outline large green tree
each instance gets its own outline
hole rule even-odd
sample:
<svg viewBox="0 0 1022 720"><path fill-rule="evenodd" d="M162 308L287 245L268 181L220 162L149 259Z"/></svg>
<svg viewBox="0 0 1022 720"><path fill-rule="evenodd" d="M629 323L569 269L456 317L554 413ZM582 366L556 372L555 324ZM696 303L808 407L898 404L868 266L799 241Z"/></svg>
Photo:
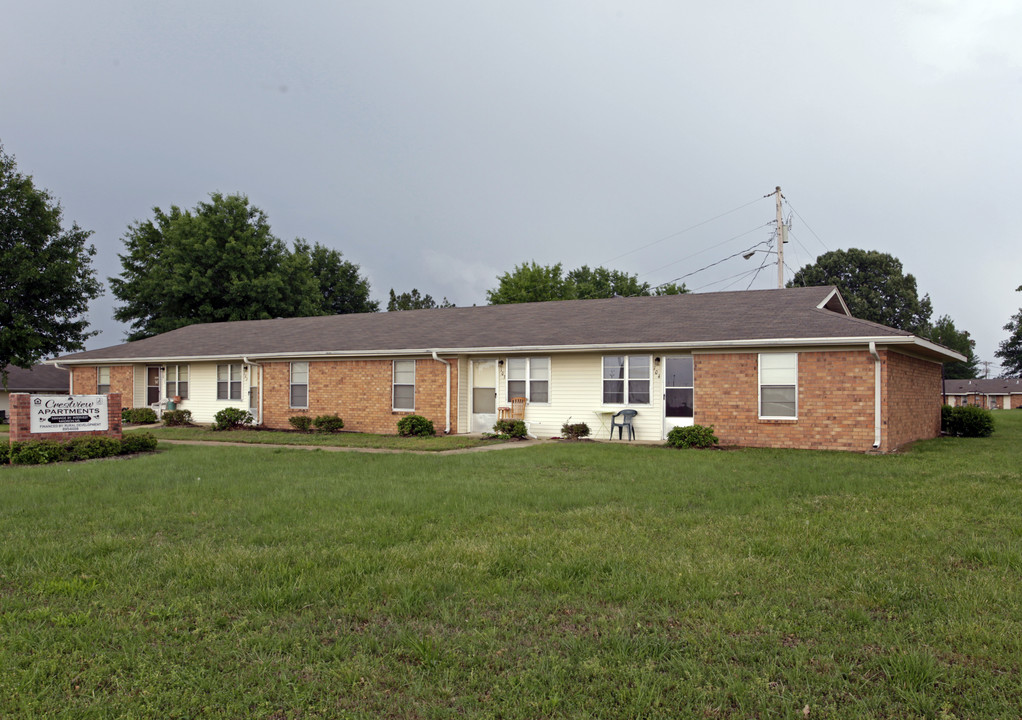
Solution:
<svg viewBox="0 0 1022 720"><path fill-rule="evenodd" d="M492 305L514 303L559 300L606 298L616 296L641 296L679 294L688 292L684 285L667 284L652 288L648 282L639 282L637 276L603 267L590 268L584 265L565 274L560 263L549 266L541 266L533 261L515 267L513 271L498 276L498 287L487 291L488 303Z"/></svg>
<svg viewBox="0 0 1022 720"><path fill-rule="evenodd" d="M91 263L96 250L87 241L91 234L73 222L69 229L64 228L60 204L44 189L36 188L31 177L19 173L14 157L6 154L0 144L0 381L5 388L8 366L28 368L46 356L83 348L85 340L92 335L85 317L89 301L100 295L102 289Z"/></svg>
<svg viewBox="0 0 1022 720"><path fill-rule="evenodd" d="M1022 377L1022 307L1019 312L1015 314L1003 329L1009 332L1009 337L1001 342L994 354L1002 360L1002 377ZM1022 293L1022 285L1015 290Z"/></svg>
<svg viewBox="0 0 1022 720"><path fill-rule="evenodd" d="M890 254L853 248L833 251L820 255L814 264L807 265L797 271L787 287L833 285L839 288L853 316L922 335L926 333L932 313L932 305L928 295L919 298L914 275L904 273L901 261Z"/></svg>
<svg viewBox="0 0 1022 720"><path fill-rule="evenodd" d="M949 362L944 364L944 374L947 379L970 379L979 377L978 368L978 359L974 353L975 342L967 331L957 329L949 315L943 315L926 331L926 337L935 342L960 353L967 358L962 362Z"/></svg>
<svg viewBox="0 0 1022 720"><path fill-rule="evenodd" d="M213 193L208 202L200 202L194 210L183 210L173 205L168 213L154 207L154 219L133 223L124 237L126 253L119 255L123 270L119 277L109 279L114 294L122 304L115 311L114 318L130 324L129 340L139 339L195 323L305 316L377 310L379 305L369 300L369 283L359 275L358 266L343 260L339 252L298 240L292 250L272 234L267 217L244 196Z"/></svg>
<svg viewBox="0 0 1022 720"><path fill-rule="evenodd" d="M389 300L386 308L388 312L395 311L424 309L445 308L454 307L454 304L448 301L446 297L443 298L442 302L438 303L428 294L422 295L415 287L409 292L396 294L393 288L389 291Z"/></svg>

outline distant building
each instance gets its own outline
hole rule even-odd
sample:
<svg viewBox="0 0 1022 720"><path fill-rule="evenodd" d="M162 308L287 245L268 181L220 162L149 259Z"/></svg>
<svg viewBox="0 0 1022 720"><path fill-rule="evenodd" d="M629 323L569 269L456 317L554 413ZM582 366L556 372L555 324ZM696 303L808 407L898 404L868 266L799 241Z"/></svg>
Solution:
<svg viewBox="0 0 1022 720"><path fill-rule="evenodd" d="M1009 409L1022 408L1022 378L1003 378L999 379L944 380L944 392L947 404L954 406L968 405L990 409Z"/></svg>
<svg viewBox="0 0 1022 720"><path fill-rule="evenodd" d="M68 370L50 365L41 364L34 366L28 370L12 366L8 367L8 382L6 391L0 384L0 417L6 422L9 412L9 395L13 392L24 392L36 394L67 394L70 390L70 376Z"/></svg>

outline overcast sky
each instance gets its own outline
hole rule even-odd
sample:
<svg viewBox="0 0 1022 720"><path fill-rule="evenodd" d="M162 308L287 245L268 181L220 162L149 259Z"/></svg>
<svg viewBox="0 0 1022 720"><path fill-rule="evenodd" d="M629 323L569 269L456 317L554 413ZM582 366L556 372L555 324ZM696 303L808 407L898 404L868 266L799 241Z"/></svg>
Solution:
<svg viewBox="0 0 1022 720"><path fill-rule="evenodd" d="M771 237L774 187L780 184L794 214L786 277L827 250L861 247L897 256L933 301L934 317L946 314L976 339L978 356L991 362L1005 324L1022 304L1019 230L1022 226L1022 4L1014 0L864 0L856 3L786 2L531 2L445 1L287 2L205 0L168 2L5 0L0 25L0 140L22 170L62 201L66 219L93 231L100 277L117 275L126 227L172 205L190 209L215 191L244 194L268 215L274 234L287 241L300 237L338 249L368 275L375 300L413 288L461 305L483 304L498 275L524 262L602 265L634 273L654 285L683 276ZM776 287L776 268L742 276L772 257L736 258L684 278L690 288L701 292ZM127 329L111 319L115 301L109 293L92 306L93 348L120 343Z"/></svg>

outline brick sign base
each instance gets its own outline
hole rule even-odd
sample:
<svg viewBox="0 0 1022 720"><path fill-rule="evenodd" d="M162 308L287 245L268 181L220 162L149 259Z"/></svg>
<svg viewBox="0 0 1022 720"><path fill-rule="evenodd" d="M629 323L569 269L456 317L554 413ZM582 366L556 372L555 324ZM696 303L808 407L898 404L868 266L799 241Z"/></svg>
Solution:
<svg viewBox="0 0 1022 720"><path fill-rule="evenodd" d="M10 398L10 443L32 440L46 440L65 442L81 437L100 436L122 439L121 394L113 392L107 396L108 415L108 430L34 433L31 432L31 416L30 393L11 393Z"/></svg>

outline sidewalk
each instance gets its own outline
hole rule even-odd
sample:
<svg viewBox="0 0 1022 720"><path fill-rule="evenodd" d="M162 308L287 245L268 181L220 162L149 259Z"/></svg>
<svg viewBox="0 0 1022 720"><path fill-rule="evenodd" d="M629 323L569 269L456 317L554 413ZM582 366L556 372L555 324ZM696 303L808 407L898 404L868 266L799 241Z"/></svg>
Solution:
<svg viewBox="0 0 1022 720"><path fill-rule="evenodd" d="M184 440L159 439L159 443L182 445L242 447L303 450L312 451L369 453L374 454L410 454L428 456L444 456L504 450L531 447L545 443L539 440L529 440L470 448L462 448L440 451L409 450L386 448L343 447L288 444L278 444Z"/></svg>

